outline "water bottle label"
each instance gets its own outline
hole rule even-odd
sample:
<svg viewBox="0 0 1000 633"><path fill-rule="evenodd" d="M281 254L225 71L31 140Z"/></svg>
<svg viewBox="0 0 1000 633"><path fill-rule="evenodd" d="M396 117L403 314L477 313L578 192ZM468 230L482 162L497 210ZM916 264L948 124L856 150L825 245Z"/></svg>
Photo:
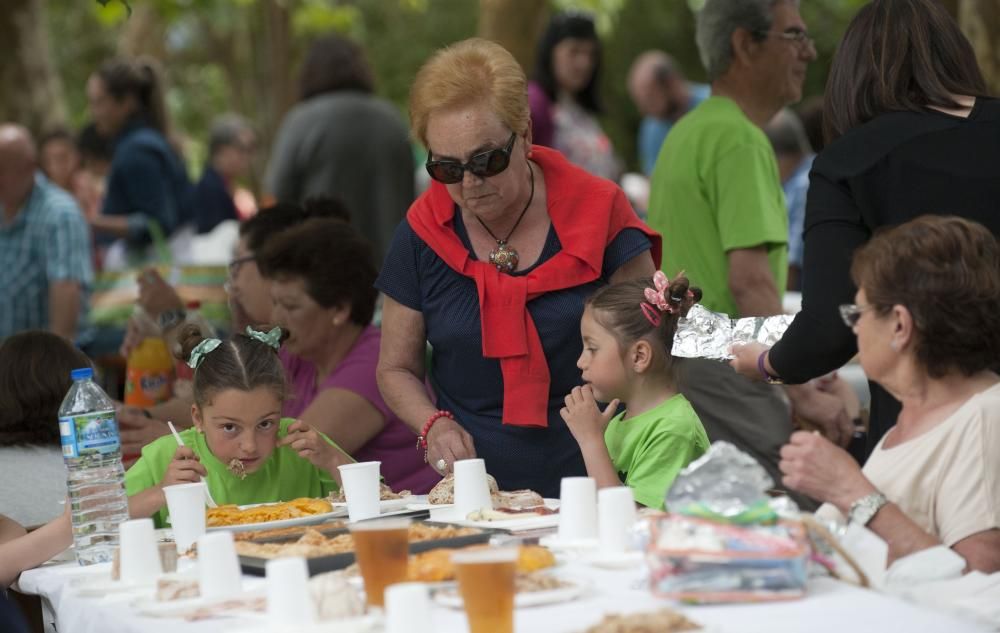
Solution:
<svg viewBox="0 0 1000 633"><path fill-rule="evenodd" d="M74 416L61 417L59 422L62 448L64 457L69 458L85 457L95 455L113 453L119 450L120 442L113 410Z"/></svg>

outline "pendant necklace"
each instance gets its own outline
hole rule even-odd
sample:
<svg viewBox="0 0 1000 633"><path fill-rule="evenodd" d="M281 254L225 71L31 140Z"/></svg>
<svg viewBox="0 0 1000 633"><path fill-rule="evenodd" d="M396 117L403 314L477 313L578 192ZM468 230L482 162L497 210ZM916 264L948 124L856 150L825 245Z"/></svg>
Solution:
<svg viewBox="0 0 1000 633"><path fill-rule="evenodd" d="M511 275L517 268L519 259L518 252L507 244L509 240L525 215L533 200L535 185L531 165L527 162L531 181L531 187L528 201L513 227L503 239L497 237L479 217L475 216L477 220L481 225L497 243L497 247L490 252L488 261L500 271Z"/></svg>

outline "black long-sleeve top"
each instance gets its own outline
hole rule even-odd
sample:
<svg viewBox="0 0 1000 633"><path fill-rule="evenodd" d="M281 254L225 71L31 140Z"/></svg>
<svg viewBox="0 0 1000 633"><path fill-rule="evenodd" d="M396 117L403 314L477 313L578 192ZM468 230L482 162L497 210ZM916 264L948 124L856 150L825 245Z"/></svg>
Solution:
<svg viewBox="0 0 1000 633"><path fill-rule="evenodd" d="M803 306L786 333L770 352L769 361L786 383L801 383L841 367L857 353L856 338L838 314L838 304L853 303L856 290L849 273L852 255L878 228L900 224L925 214L958 215L981 223L1000 237L1000 101L979 97L967 119L933 111L888 113L852 130L828 146L817 158L811 171L804 226ZM901 404L873 382L869 449L896 421Z"/></svg>

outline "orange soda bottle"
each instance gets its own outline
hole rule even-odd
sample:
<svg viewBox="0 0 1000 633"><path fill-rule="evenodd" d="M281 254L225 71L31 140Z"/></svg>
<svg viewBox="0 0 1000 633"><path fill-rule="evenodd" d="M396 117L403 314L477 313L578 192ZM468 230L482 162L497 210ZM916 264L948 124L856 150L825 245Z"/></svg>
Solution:
<svg viewBox="0 0 1000 633"><path fill-rule="evenodd" d="M174 360L170 353L164 340L158 337L148 337L132 351L127 360L126 371L126 380L124 401L126 405L144 408L164 402L171 397L174 374Z"/></svg>

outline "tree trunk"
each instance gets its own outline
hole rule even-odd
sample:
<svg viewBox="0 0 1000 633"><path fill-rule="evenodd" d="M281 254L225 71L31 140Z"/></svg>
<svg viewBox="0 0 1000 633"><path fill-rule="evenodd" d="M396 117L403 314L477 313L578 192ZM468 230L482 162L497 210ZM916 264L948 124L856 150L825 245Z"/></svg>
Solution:
<svg viewBox="0 0 1000 633"><path fill-rule="evenodd" d="M254 100L253 112L246 112L256 123L258 158L262 159L269 156L279 126L285 114L298 99L297 76L290 70L297 67L296 61L298 57L292 33L291 17L297 2L265 0L254 4L250 14L249 35L253 43L250 50L252 69L248 75L252 95L260 95Z"/></svg>
<svg viewBox="0 0 1000 633"><path fill-rule="evenodd" d="M166 43L166 25L154 6L144 3L132 1L131 5L133 10L123 26L118 48L121 55L128 57L144 55L152 57L166 65L167 60Z"/></svg>
<svg viewBox="0 0 1000 633"><path fill-rule="evenodd" d="M962 28L974 47L978 61L985 77L988 89L991 95L1000 95L1000 7L996 0L962 0L959 9L959 20Z"/></svg>
<svg viewBox="0 0 1000 633"><path fill-rule="evenodd" d="M23 124L36 136L66 123L66 112L61 81L53 66L45 16L45 0L4 0L4 8L0 12L0 37L4 50L0 57L0 121L9 121Z"/></svg>
<svg viewBox="0 0 1000 633"><path fill-rule="evenodd" d="M548 4L546 0L479 0L478 36L498 42L513 54L530 77L533 67L537 40L545 25Z"/></svg>

